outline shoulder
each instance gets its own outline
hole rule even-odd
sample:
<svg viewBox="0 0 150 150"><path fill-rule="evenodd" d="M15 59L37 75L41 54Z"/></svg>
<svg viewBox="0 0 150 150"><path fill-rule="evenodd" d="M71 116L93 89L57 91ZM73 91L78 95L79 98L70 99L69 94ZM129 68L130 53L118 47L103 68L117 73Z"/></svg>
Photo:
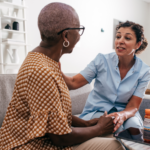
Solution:
<svg viewBox="0 0 150 150"><path fill-rule="evenodd" d="M111 52L113 53L104 54L100 53L96 56L95 60L100 60L98 61L102 60L101 61L109 60L113 60L117 58L117 56L115 52Z"/></svg>
<svg viewBox="0 0 150 150"><path fill-rule="evenodd" d="M137 61L137 69L141 71L139 72L144 72L147 73L145 72L150 73L150 66L149 66L138 57L136 57Z"/></svg>
<svg viewBox="0 0 150 150"><path fill-rule="evenodd" d="M28 71L28 76L33 76L38 77L40 78L46 76L44 77L48 76L51 77L49 76L54 76L55 72L53 67L51 67L47 66L43 60L43 59L39 54L35 55L37 54L33 54L31 53L28 57L28 59L26 63L27 69L28 67L27 71L28 69L27 73Z"/></svg>
<svg viewBox="0 0 150 150"><path fill-rule="evenodd" d="M149 66L139 58L137 57L136 56L137 61L136 59L137 63L136 64L135 72L139 74L139 79L146 79L150 80L150 66Z"/></svg>

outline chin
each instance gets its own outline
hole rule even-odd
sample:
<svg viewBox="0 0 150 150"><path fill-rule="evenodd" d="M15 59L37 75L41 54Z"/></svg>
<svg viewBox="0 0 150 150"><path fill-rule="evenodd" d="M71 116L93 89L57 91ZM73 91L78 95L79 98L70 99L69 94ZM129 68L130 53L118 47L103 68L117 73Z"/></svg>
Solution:
<svg viewBox="0 0 150 150"><path fill-rule="evenodd" d="M120 52L117 50L115 50L116 54L119 56L124 56L126 54L122 51L123 52Z"/></svg>
<svg viewBox="0 0 150 150"><path fill-rule="evenodd" d="M68 53L72 53L73 49L68 52Z"/></svg>

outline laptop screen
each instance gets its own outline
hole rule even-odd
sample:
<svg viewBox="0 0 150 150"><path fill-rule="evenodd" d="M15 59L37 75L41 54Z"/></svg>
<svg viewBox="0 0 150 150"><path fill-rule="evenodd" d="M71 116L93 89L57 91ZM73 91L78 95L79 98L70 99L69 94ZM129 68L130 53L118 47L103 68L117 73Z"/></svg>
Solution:
<svg viewBox="0 0 150 150"><path fill-rule="evenodd" d="M144 136L144 130L142 129L134 128L130 127L132 128L129 128L121 132L114 134L114 137L117 137L122 139L126 139L127 140L136 142L148 145L150 146L150 143L149 143L145 141L144 140L145 136L147 139L147 135ZM149 136L150 138L150 135Z"/></svg>

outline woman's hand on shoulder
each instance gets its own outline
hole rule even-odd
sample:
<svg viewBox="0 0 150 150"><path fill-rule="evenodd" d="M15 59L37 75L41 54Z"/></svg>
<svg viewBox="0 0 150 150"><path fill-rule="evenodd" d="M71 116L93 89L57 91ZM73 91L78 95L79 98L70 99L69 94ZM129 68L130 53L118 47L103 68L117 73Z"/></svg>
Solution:
<svg viewBox="0 0 150 150"><path fill-rule="evenodd" d="M113 121L114 125L115 123L114 132L118 130L121 125L123 124L126 119L125 114L122 112L115 112L113 113L112 113L106 116L106 117L110 117L114 118Z"/></svg>

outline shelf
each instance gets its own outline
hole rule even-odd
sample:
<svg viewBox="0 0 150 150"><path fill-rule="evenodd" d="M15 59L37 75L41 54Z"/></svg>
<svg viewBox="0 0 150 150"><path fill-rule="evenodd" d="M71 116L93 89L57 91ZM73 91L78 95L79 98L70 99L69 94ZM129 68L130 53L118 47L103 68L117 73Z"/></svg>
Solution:
<svg viewBox="0 0 150 150"><path fill-rule="evenodd" d="M0 65L9 66L19 66L21 64L13 63L0 63Z"/></svg>
<svg viewBox="0 0 150 150"><path fill-rule="evenodd" d="M29 45L24 43L18 42L2 42L1 44L11 45L22 46L31 46Z"/></svg>
<svg viewBox="0 0 150 150"><path fill-rule="evenodd" d="M27 32L21 31L20 31L9 29L2 29L2 31L7 32L9 32L21 34L25 34Z"/></svg>
<svg viewBox="0 0 150 150"><path fill-rule="evenodd" d="M18 21L28 21L25 19L19 18L6 15L2 15L1 18L5 18L12 19Z"/></svg>
<svg viewBox="0 0 150 150"><path fill-rule="evenodd" d="M26 9L28 7L21 5L19 5L17 4L4 1L2 1L1 0L0 5L2 4L6 6L13 7L11 8L16 8L20 9L25 8Z"/></svg>
<svg viewBox="0 0 150 150"><path fill-rule="evenodd" d="M21 64L11 63L5 63L2 65L7 66L19 66Z"/></svg>

